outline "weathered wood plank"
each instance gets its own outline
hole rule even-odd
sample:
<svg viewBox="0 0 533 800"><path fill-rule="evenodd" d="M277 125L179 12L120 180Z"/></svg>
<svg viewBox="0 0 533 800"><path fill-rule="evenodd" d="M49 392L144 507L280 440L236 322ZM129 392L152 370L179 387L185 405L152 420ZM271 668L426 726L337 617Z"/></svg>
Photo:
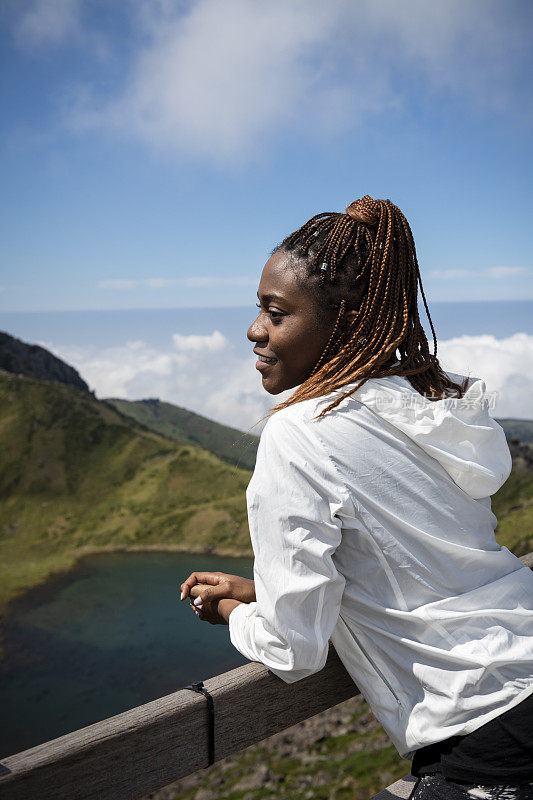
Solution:
<svg viewBox="0 0 533 800"><path fill-rule="evenodd" d="M397 781L371 798L370 800L393 800L409 798L417 779L410 775L408 775Z"/></svg>
<svg viewBox="0 0 533 800"><path fill-rule="evenodd" d="M533 552L520 557L520 559L524 564L532 569L533 569Z"/></svg>
<svg viewBox="0 0 533 800"><path fill-rule="evenodd" d="M0 799L5 800L73 800L135 800L207 765L208 716L206 698L189 690L183 690L2 760L0 767ZM215 760L220 759L341 702L359 693L331 645L327 663L322 671L294 684L287 684L259 663L252 663L205 681L204 685L214 698L215 712Z"/></svg>

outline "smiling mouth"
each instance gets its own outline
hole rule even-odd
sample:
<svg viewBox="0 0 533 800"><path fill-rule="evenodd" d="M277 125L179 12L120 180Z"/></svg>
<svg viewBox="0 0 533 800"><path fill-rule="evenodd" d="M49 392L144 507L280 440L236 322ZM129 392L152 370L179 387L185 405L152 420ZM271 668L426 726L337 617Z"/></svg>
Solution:
<svg viewBox="0 0 533 800"><path fill-rule="evenodd" d="M278 362L278 359L274 357L268 357L260 354L254 351L254 354L258 357L255 365L256 369L262 372L267 370Z"/></svg>

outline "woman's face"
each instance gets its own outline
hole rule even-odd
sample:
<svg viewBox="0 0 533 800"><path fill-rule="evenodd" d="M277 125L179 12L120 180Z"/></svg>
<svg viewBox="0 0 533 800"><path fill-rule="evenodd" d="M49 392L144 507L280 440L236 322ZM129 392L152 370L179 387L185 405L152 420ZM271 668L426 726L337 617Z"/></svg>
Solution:
<svg viewBox="0 0 533 800"><path fill-rule="evenodd" d="M261 372L263 388L272 395L299 385L308 377L323 351L330 337L334 322L334 315L327 313L317 302L313 294L299 284L293 259L283 250L278 250L267 261L263 270L258 290L260 312L246 333L249 340L256 343L253 352L259 357L255 367Z"/></svg>

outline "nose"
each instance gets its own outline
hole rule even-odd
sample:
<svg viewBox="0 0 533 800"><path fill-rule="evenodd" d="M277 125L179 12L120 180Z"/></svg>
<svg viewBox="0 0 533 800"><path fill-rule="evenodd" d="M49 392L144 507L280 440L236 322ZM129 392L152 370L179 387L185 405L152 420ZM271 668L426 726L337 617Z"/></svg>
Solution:
<svg viewBox="0 0 533 800"><path fill-rule="evenodd" d="M268 340L268 334L264 325L263 321L263 314L261 311L249 328L247 332L247 337L250 341L255 342L262 342Z"/></svg>

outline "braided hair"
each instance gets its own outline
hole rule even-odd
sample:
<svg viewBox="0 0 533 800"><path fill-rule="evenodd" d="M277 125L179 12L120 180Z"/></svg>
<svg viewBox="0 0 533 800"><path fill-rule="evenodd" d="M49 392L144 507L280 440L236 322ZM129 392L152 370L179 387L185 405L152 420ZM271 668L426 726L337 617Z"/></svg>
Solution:
<svg viewBox="0 0 533 800"><path fill-rule="evenodd" d="M330 338L309 376L287 400L277 405L272 411L276 411L301 401L322 396L355 381L356 386L341 394L321 412L322 416L360 388L367 380L392 375L406 376L413 387L431 400L463 396L467 381L461 385L454 383L442 369L437 358L437 341L422 284L412 232L404 214L389 200L376 200L367 195L349 204L345 213L326 212L316 215L287 237L276 250L284 250L305 267L303 284L312 291L325 310L335 311L336 317ZM432 354L419 317L417 301L418 285L433 337Z"/></svg>

